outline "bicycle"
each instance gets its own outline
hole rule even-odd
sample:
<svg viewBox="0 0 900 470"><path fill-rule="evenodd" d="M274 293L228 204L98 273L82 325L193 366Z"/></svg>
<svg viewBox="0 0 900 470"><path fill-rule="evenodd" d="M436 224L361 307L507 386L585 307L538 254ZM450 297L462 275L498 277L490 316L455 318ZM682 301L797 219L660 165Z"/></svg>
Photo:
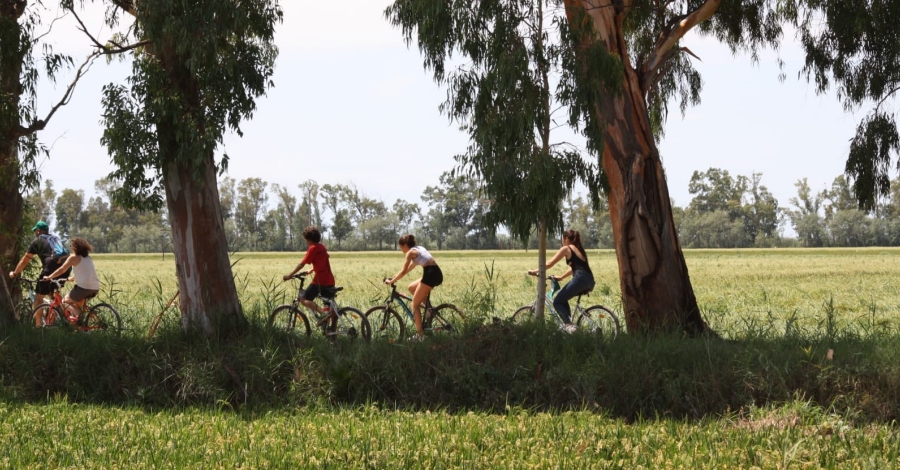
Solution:
<svg viewBox="0 0 900 470"><path fill-rule="evenodd" d="M397 291L397 285L391 284L392 290L383 305L376 306L368 310L364 315L368 318L374 315L374 319L369 323L375 323L373 334L377 337L386 338L390 341L402 341L405 337L405 333L407 322L403 321L403 316L394 309L393 305L395 301L400 305L405 313L409 324L414 325L414 314L407 302L411 303L412 298ZM455 334L459 332L462 324L465 320L465 316L459 308L452 304L446 303L433 307L430 298L430 293L425 302L425 307L422 311L422 324L426 334L444 333L449 334Z"/></svg>
<svg viewBox="0 0 900 470"><path fill-rule="evenodd" d="M88 305L88 300L93 299L94 295L88 296L81 308L64 305L60 290L67 280L63 278L48 281L56 285L52 295L52 300L33 309L31 318L40 313L43 319L42 326L49 327L61 325L70 326L76 330L85 332L94 331L111 331L116 334L121 333L121 319L116 309L107 303L103 302L92 305ZM35 283L39 281L26 279L25 281Z"/></svg>
<svg viewBox="0 0 900 470"><path fill-rule="evenodd" d="M311 336L312 330L310 318L314 319L316 328L329 338L345 337L352 339L362 338L365 342L371 340L371 329L365 315L358 309L351 307L340 307L335 300L337 293L343 290L343 287L321 287L319 296L327 307L329 313L321 314L313 309L307 308L310 317L302 311L300 302L306 292L305 283L308 272L301 272L291 277L300 281L300 286L297 295L290 304L284 304L277 307L271 312L268 325L289 331L297 331L302 335Z"/></svg>
<svg viewBox="0 0 900 470"><path fill-rule="evenodd" d="M11 292L15 289L21 289L22 295L17 305L14 306L14 318L17 323L21 323L30 319L29 315L31 314L34 308L35 290L36 281L18 276L13 281L11 285Z"/></svg>
<svg viewBox="0 0 900 470"><path fill-rule="evenodd" d="M614 312L603 305L595 305L584 309L580 304L582 296L588 294L590 290L578 294L573 314L573 319L579 329L585 329L591 333L615 339L620 330L619 321ZM561 288L558 280L553 276L548 276L547 280L551 280L551 289L546 292L545 309L550 312L560 328L564 328L565 324L559 315L553 307L552 302L554 296ZM522 323L534 319L537 298L534 303L521 307L514 312L511 320L515 323Z"/></svg>

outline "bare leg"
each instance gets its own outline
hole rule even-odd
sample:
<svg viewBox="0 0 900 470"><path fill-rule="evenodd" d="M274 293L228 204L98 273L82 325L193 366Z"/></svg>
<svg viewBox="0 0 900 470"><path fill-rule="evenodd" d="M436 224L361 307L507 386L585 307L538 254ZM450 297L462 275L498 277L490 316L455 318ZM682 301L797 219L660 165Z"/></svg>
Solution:
<svg viewBox="0 0 900 470"><path fill-rule="evenodd" d="M433 287L421 283L421 281L417 281L410 285L410 290L413 294L413 299L412 301L415 325L419 336L424 336L424 329L422 323L421 305L423 305ZM413 288L413 284L415 284L416 288Z"/></svg>
<svg viewBox="0 0 900 470"><path fill-rule="evenodd" d="M317 304L313 301L304 299L301 299L300 301L302 305L303 305L321 314L327 313L327 310L323 308Z"/></svg>
<svg viewBox="0 0 900 470"><path fill-rule="evenodd" d="M43 294L35 294L32 309L32 311L36 310L38 306L42 305L44 303L44 299L45 295ZM43 317L42 312L38 312L34 314L33 319L36 327L41 327L43 322Z"/></svg>

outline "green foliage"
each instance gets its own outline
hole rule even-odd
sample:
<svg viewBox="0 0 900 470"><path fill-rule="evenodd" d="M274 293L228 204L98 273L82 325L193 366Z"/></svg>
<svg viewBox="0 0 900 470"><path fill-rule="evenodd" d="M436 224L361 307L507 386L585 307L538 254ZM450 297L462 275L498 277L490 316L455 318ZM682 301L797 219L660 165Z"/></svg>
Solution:
<svg viewBox="0 0 900 470"><path fill-rule="evenodd" d="M895 115L886 105L900 90L900 33L896 27L900 22L900 2L893 0L794 0L787 11L791 20L798 29L807 56L803 70L808 80L814 81L820 94L834 86L846 110L854 110L866 105L873 105L867 116L862 119L852 140L845 171L854 180L853 189L860 208L868 211L874 209L879 198L887 195L890 190L889 172L892 158L896 158L900 149L900 140Z"/></svg>
<svg viewBox="0 0 900 470"><path fill-rule="evenodd" d="M419 49L425 57L425 67L432 70L436 82L448 86L448 97L439 110L469 133L470 143L467 153L457 156L459 174L478 179L491 205L484 218L489 227L506 226L512 234L524 241L543 220L553 232L564 228L560 205L578 181L585 182L596 200L600 189L597 166L587 163L576 147L566 143L552 141L551 134L556 108L571 106L575 93L570 76L563 76L554 90L549 82L565 73L561 68L565 61L575 62L564 45L565 21L553 1L480 1L472 2L408 0L397 0L384 12L392 24L400 28L409 44L415 33ZM456 51L468 60L448 73L444 62ZM570 124L577 129L578 118Z"/></svg>
<svg viewBox="0 0 900 470"><path fill-rule="evenodd" d="M238 2L201 1L193 2L166 0L145 8L138 1L134 35L139 39L151 41L149 46L135 50L132 74L127 85L110 84L103 88L104 124L106 129L102 138L117 167L109 177L123 184L114 193L116 201L128 207L158 210L163 202L160 181L163 166L170 163L190 168L197 180L208 165L226 130L230 129L241 135L240 122L251 117L256 108L255 100L270 86L277 49L273 44L275 24L281 21L282 11L275 0L254 0ZM111 23L118 21L119 9L112 9ZM222 172L227 166L227 154L218 165Z"/></svg>

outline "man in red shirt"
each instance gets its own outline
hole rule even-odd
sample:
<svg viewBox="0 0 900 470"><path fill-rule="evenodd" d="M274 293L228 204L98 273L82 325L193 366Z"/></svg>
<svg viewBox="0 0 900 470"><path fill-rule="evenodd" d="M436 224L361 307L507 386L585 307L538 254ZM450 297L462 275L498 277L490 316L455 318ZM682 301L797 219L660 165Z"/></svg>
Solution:
<svg viewBox="0 0 900 470"><path fill-rule="evenodd" d="M311 309L312 309L324 315L328 311L314 302L315 298L320 294L322 288L333 287L335 284L335 280L331 270L329 259L329 255L325 246L320 243L321 235L317 228L313 226L309 226L303 232L303 236L308 246L308 249L305 256L298 266L287 275L283 276L283 280L287 281L295 274L301 270L308 264L312 264L312 270L315 274L310 286L306 290L301 303Z"/></svg>

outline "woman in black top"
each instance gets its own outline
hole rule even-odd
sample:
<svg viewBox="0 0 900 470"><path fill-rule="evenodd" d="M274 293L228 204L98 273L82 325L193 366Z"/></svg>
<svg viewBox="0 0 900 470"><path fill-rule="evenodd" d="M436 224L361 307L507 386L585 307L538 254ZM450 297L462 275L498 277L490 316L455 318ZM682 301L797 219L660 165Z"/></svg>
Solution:
<svg viewBox="0 0 900 470"><path fill-rule="evenodd" d="M575 330L575 325L571 323L571 309L568 303L570 299L593 288L595 284L594 278L588 263L587 254L583 247L579 231L569 229L563 233L561 249L546 263L548 269L564 258L569 266L568 270L560 276L552 276L556 279L560 280L572 275L573 279L557 293L553 301L553 306L565 324L564 330L571 333ZM539 270L530 270L529 274L535 275Z"/></svg>

